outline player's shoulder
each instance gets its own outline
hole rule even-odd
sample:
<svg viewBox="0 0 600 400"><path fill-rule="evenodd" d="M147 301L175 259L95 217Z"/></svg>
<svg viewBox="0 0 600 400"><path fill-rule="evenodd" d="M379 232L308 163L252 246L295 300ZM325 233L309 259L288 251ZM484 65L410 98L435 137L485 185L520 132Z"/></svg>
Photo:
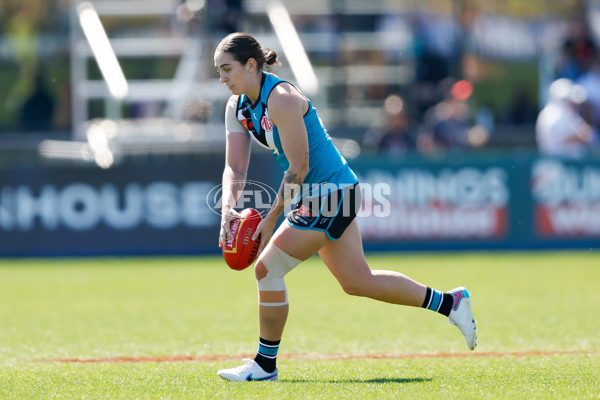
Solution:
<svg viewBox="0 0 600 400"><path fill-rule="evenodd" d="M240 95L231 95L229 99L228 98L227 106L231 106L235 108L237 107L239 100Z"/></svg>
<svg viewBox="0 0 600 400"><path fill-rule="evenodd" d="M288 82L284 81L275 86L271 92L268 100L269 104L269 108L274 106L279 108L288 106L296 104L300 104L304 101L304 97L295 87L295 86Z"/></svg>
<svg viewBox="0 0 600 400"><path fill-rule="evenodd" d="M299 93L299 91L290 82L284 81L279 81L273 88L271 92L273 94L275 94L279 96L294 95L300 94Z"/></svg>

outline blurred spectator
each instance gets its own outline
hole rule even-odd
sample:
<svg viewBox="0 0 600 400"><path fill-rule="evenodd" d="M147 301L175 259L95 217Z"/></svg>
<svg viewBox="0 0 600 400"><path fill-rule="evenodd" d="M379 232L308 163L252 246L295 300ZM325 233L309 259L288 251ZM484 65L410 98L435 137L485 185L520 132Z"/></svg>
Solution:
<svg viewBox="0 0 600 400"><path fill-rule="evenodd" d="M35 77L33 90L31 94L24 102L22 106L19 121L20 128L25 131L44 131L52 129L52 121L55 105L55 100L49 93L44 83L42 73L38 72Z"/></svg>
<svg viewBox="0 0 600 400"><path fill-rule="evenodd" d="M209 31L214 33L221 32L224 34L240 31L240 25L244 19L244 8L241 0L208 0L205 6L208 13L206 21Z"/></svg>
<svg viewBox="0 0 600 400"><path fill-rule="evenodd" d="M523 88L518 88L514 93L503 118L502 122L517 125L531 125L535 124L538 112L537 104L532 100L528 91Z"/></svg>
<svg viewBox="0 0 600 400"><path fill-rule="evenodd" d="M470 147L479 147L486 143L489 137L489 132L484 126L472 124L469 118L470 109L467 100L472 95L473 89L471 82L462 80L453 84L445 99L425 112L423 130L419 136L419 147L422 151L429 152L440 150L460 150Z"/></svg>
<svg viewBox="0 0 600 400"><path fill-rule="evenodd" d="M409 55L412 49L414 39L412 31L410 18L405 15L394 13L387 13L379 16L376 28L382 48L385 53L387 62L396 62Z"/></svg>
<svg viewBox="0 0 600 400"><path fill-rule="evenodd" d="M416 141L414 124L410 123L403 98L395 94L389 96L384 103L384 110L385 114L384 121L384 125L367 131L363 143L366 148L371 148L379 155L384 155L392 157L402 157L407 153L416 149Z"/></svg>
<svg viewBox="0 0 600 400"><path fill-rule="evenodd" d="M454 51L457 47L457 28L454 21L450 18L426 14L419 14L412 17L413 41L415 64L415 92L414 96L418 115L422 115L439 101L435 88L442 82L449 77L453 57L455 57Z"/></svg>
<svg viewBox="0 0 600 400"><path fill-rule="evenodd" d="M593 135L592 129L584 120L578 112L578 108L586 99L585 89L565 78L561 78L552 83L549 88L548 103L539 114L536 126L536 137L540 153L547 156L554 156L568 158L580 158L588 151Z"/></svg>
<svg viewBox="0 0 600 400"><path fill-rule="evenodd" d="M571 80L575 80L587 71L592 60L598 51L597 47L593 40L587 22L586 24L585 16L572 18L568 23L567 36L562 46L561 52L556 74L558 78L566 78Z"/></svg>
<svg viewBox="0 0 600 400"><path fill-rule="evenodd" d="M39 37L39 25L42 18L44 9L41 0L30 0L32 1L21 2L18 6L11 4L14 8L4 26L0 26L0 28L5 35L19 69L19 75L18 80L14 81L12 89L8 91L7 102L6 106L14 113L18 107L24 100L33 87L33 81L38 63Z"/></svg>
<svg viewBox="0 0 600 400"><path fill-rule="evenodd" d="M585 120L594 130L594 136L597 140L600 136L600 54L597 54L591 64L589 71L579 78L576 83L580 85L585 89L587 96L587 101L582 104L582 115Z"/></svg>

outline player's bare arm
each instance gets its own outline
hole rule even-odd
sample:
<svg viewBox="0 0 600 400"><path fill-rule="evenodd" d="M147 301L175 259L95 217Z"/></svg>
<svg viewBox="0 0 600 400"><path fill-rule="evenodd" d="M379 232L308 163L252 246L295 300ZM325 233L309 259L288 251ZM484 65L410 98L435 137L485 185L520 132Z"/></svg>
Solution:
<svg viewBox="0 0 600 400"><path fill-rule="evenodd" d="M221 216L222 214L219 242L220 248L230 232L230 223L232 219L239 218L239 214L234 209L236 203L245 185L246 176L249 163L250 153L250 146L251 140L248 134L244 132L232 132L226 131L226 147L225 166L222 179Z"/></svg>
<svg viewBox="0 0 600 400"><path fill-rule="evenodd" d="M289 163L289 168L286 170L278 191L278 195L271 209L255 233L254 238L262 231L261 251L269 241L278 218L296 195L309 170L309 154L308 137L303 118L308 106L306 99L295 89L287 83L283 83L275 87L268 100L269 115L272 123L278 127L282 147Z"/></svg>

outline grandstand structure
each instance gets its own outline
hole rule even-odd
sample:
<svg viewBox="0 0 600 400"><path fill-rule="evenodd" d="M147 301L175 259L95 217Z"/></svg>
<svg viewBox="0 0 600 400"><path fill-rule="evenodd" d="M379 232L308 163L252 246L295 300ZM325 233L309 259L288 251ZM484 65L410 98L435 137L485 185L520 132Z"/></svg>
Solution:
<svg viewBox="0 0 600 400"><path fill-rule="evenodd" d="M70 15L71 33L71 68L73 131L74 139L92 144L100 131L104 132L104 149L91 148L92 152L112 151L121 152L179 150L188 151L192 148L207 150L222 146L224 141L222 116L225 103L229 95L214 72L212 54L215 46L226 31L211 32L206 26L215 13L208 9L193 10L193 2L157 1L132 1L125 3L109 0L97 0L92 3L101 20L110 21L109 26L118 26L133 20L144 21L135 30L118 32L112 37L107 29L113 51L120 62L135 58L144 60L174 58L176 66L172 77L161 79L149 75L144 79L128 78L128 92L119 100L112 95L104 79L89 76L94 54L81 28L79 8L82 2L73 2ZM359 99L367 86L394 88L408 85L414 76L410 48L410 32L405 28L397 33L393 50L403 54L391 63L381 57L390 42L381 39L382 31L338 31L336 27L319 31L300 32L303 45L313 63L319 86L318 90L310 93L327 125L353 127L358 133L381 117L382 99ZM302 2L289 2L285 5L294 19L321 18L326 21L329 16L370 16L372 20L394 8L382 1L365 3L360 1L332 2L311 0ZM285 59L283 45L274 32L269 20L266 2L248 0L244 2L239 29L251 32L266 46L274 49L281 55L283 65L276 73L295 82L289 61ZM127 118L124 111L132 103L149 110L141 117ZM190 119L186 112L192 104L204 111L201 121ZM101 102L102 113L92 116L89 111L91 102ZM193 18L200 26L199 30L188 29ZM337 59L345 57L348 61L340 63Z"/></svg>

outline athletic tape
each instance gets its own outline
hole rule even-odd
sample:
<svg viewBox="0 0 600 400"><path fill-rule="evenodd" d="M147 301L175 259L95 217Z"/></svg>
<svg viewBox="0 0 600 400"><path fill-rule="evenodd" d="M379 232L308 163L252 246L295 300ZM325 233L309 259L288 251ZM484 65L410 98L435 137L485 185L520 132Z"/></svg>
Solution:
<svg viewBox="0 0 600 400"><path fill-rule="evenodd" d="M270 242L260 255L258 262L262 262L268 272L264 278L257 281L257 285L259 292L275 291L279 292L283 291L285 295L285 302L261 302L259 293L259 304L265 306L282 306L288 304L287 289L283 278L288 273L302 261L290 256Z"/></svg>

